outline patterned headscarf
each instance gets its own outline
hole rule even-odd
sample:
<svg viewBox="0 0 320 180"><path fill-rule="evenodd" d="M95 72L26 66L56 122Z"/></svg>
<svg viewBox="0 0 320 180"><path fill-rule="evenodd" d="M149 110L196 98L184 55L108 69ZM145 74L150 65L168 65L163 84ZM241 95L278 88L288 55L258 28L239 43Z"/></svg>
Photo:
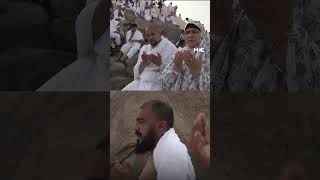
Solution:
<svg viewBox="0 0 320 180"><path fill-rule="evenodd" d="M174 66L173 58L171 63L167 67L164 71L161 78L162 84L164 89L177 90L201 90L210 91L210 37L209 33L205 30L204 25L199 21L189 19L186 27L191 24L196 26L200 28L201 34L201 41L198 48L203 48L204 52L202 54L202 64L199 81L193 79L193 76L187 65L183 65L182 73L181 73L178 78L174 83L173 77L169 74L172 74ZM195 56L201 55L201 53L196 53L193 48L191 48L187 47L182 48L178 48L177 52L182 51L190 50Z"/></svg>

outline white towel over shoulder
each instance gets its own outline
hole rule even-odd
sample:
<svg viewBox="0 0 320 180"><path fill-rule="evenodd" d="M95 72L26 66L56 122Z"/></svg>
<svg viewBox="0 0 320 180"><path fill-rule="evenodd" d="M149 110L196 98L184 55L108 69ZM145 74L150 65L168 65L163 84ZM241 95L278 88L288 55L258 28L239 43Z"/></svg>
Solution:
<svg viewBox="0 0 320 180"><path fill-rule="evenodd" d="M155 148L153 154L154 162L157 173L157 180L195 180L195 175L194 168L192 164L191 159L188 153L186 146L181 142L174 129L172 128L166 132L160 139Z"/></svg>

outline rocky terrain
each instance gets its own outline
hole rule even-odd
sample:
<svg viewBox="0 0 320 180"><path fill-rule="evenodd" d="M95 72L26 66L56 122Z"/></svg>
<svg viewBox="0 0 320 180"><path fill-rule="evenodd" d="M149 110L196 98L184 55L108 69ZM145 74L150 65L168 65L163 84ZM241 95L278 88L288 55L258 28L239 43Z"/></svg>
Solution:
<svg viewBox="0 0 320 180"><path fill-rule="evenodd" d="M35 90L38 88L52 76L71 63L77 58L76 53L76 46L75 23L78 14L85 5L86 0L10 0L2 0L0 3L0 37L1 41L0 50L0 90Z"/></svg>
<svg viewBox="0 0 320 180"><path fill-rule="evenodd" d="M186 93L182 92L171 93L159 92L147 93L149 92L127 92L111 91L110 118L110 153L111 157L125 145L129 143L136 142L136 136L134 133L135 119L141 105L148 100L153 99L159 99L169 103L173 108L175 119L175 123L174 127L181 140L188 146L189 146L190 135L193 121L196 116L199 112L205 112L210 118L210 99L208 93L190 92ZM205 179L208 175L201 170L200 171L197 162L194 162L195 168L197 173L198 179ZM208 127L210 130L210 122L208 122Z"/></svg>
<svg viewBox="0 0 320 180"><path fill-rule="evenodd" d="M131 68L125 69L125 67L122 63L115 61L119 58L118 57L117 55L113 56L110 57L110 64L111 80L110 78L111 86L111 90L120 90L132 81L133 81L133 68L137 61L138 57L138 53L130 59L129 60L129 67ZM142 17L136 17L133 11L129 10L125 10L125 17L126 21L124 24L125 30L125 34L128 29L130 24L134 22L138 25L138 30L142 32L145 37L145 29L149 22L148 22ZM179 39L181 31L179 28L174 25L170 23L164 23L159 20L155 19L153 23L159 24L163 29L167 38L172 42L175 44Z"/></svg>

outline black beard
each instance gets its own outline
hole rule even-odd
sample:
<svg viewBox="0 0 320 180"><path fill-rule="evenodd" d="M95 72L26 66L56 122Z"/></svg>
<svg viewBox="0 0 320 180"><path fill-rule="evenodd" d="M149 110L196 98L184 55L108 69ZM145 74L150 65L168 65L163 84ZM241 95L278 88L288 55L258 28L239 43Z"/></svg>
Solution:
<svg viewBox="0 0 320 180"><path fill-rule="evenodd" d="M155 148L156 144L156 137L155 133L153 129L151 129L147 135L142 139L140 143L137 140L137 143L135 151L137 153L144 153L151 150Z"/></svg>

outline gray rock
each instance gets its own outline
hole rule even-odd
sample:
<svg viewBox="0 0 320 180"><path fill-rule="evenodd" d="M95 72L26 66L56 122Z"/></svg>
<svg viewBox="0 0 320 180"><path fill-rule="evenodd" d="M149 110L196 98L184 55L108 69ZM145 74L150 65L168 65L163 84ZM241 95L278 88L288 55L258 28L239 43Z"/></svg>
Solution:
<svg viewBox="0 0 320 180"><path fill-rule="evenodd" d="M1 83L0 90L35 90L39 87L54 75L62 69L71 63L76 59L76 54L68 53L60 51L50 50L33 49L27 48L22 48L20 49L11 49L6 52L0 53L0 85Z"/></svg>
<svg viewBox="0 0 320 180"><path fill-rule="evenodd" d="M111 77L122 76L126 76L126 70L124 64L123 64L120 62L115 62L113 63L112 63L110 68L111 72Z"/></svg>
<svg viewBox="0 0 320 180"><path fill-rule="evenodd" d="M110 56L110 63L117 62L118 56L118 54L117 54L113 56Z"/></svg>
<svg viewBox="0 0 320 180"><path fill-rule="evenodd" d="M6 13L0 14L0 36L1 42L0 47L0 51L9 48L23 47L42 48L52 48L52 42L49 35L49 28L48 15L44 8L40 6L33 3L17 2L9 2L8 6L8 10Z"/></svg>
<svg viewBox="0 0 320 180"><path fill-rule="evenodd" d="M111 86L111 90L120 90L126 86L128 84L133 81L133 78L127 77L112 77L110 80Z"/></svg>

